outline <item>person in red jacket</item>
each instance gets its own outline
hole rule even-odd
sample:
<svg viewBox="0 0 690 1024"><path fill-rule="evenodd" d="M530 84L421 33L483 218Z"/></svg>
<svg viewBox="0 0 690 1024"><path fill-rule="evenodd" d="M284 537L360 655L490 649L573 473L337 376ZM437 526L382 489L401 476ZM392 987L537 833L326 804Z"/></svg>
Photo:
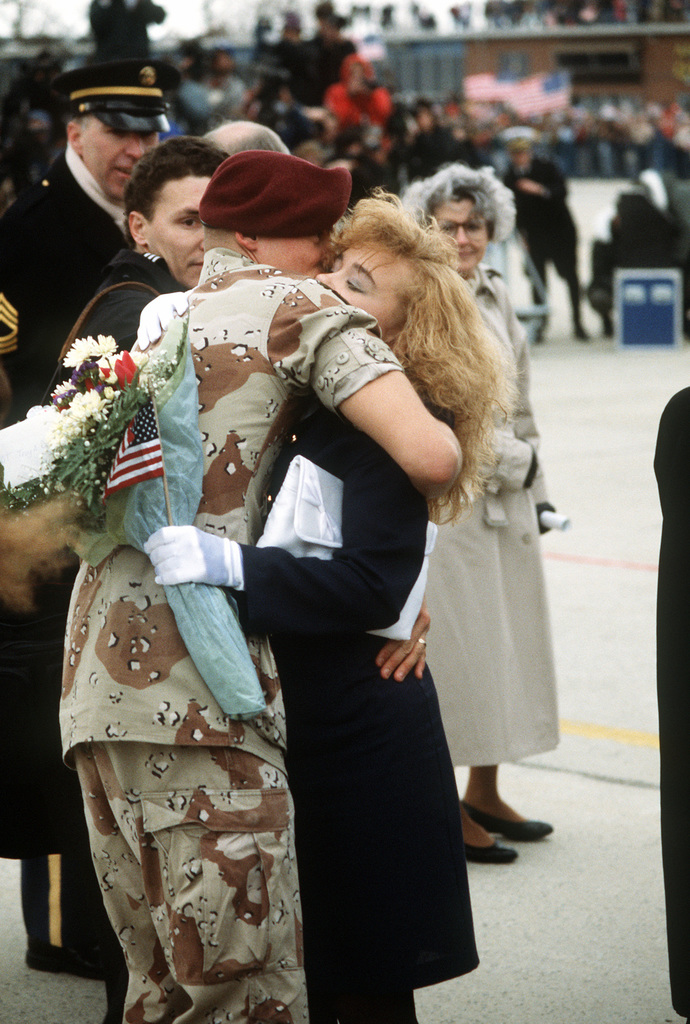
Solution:
<svg viewBox="0 0 690 1024"><path fill-rule="evenodd" d="M344 59L341 66L340 82L330 85L324 96L324 106L337 117L340 131L350 127L372 125L377 126L385 131L393 106L389 91L377 83L372 65L358 54L351 54Z"/></svg>

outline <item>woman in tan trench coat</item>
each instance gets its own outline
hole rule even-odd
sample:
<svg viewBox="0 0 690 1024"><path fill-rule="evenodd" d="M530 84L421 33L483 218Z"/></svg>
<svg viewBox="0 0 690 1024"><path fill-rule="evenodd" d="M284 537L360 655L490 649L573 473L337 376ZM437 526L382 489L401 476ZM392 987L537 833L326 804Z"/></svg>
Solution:
<svg viewBox="0 0 690 1024"><path fill-rule="evenodd" d="M529 353L525 331L518 321L500 274L481 263L490 240L502 241L512 233L515 215L512 193L497 179L491 167L474 170L457 163L408 188L403 198L405 205L433 216L458 245L459 271L471 288L486 323L502 346L515 371L516 400L513 418L499 427L496 442L496 462L483 494L477 496L470 514L459 522L441 526L430 567L426 597L433 625L428 640L428 657L434 673L446 732L454 764L471 766L463 804L463 825L468 859L503 864L515 859L517 851L494 840L490 832L515 840L537 840L553 830L546 822L527 820L499 797L498 764L553 749L559 743L555 675L539 533L539 511L550 509L537 453L539 438L529 397Z"/></svg>

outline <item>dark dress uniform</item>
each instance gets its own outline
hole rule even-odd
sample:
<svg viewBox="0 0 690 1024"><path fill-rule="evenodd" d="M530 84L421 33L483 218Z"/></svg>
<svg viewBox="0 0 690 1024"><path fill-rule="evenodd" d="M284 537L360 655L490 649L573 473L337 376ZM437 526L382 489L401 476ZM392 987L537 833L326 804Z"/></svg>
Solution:
<svg viewBox="0 0 690 1024"><path fill-rule="evenodd" d="M0 674L13 727L3 745L0 856L22 858L22 903L29 944L27 963L42 970L62 969L92 977L102 976L96 947L103 948L108 926L91 861L80 788L76 774L63 764L58 719L65 625L73 572L62 583L43 588L37 613L29 618L0 610ZM80 311L96 289L104 265L123 245L123 235L110 217L87 196L74 179L62 156L54 163L44 181L26 190L0 220L0 288L4 310L13 309L14 332L5 332L4 361L13 388L9 422L23 418L28 408L42 402L54 376L61 347ZM112 946L113 960L121 954Z"/></svg>
<svg viewBox="0 0 690 1024"><path fill-rule="evenodd" d="M76 775L63 764L58 719L65 622L74 574L67 573L63 582L42 588L37 613L28 617L0 609L0 675L12 727L3 746L0 856L22 858L22 901L29 942L30 965L54 970L61 964L70 971L98 977L101 971L94 951L100 940L95 921L103 911L90 860L80 787ZM61 156L54 162L44 181L26 190L0 219L0 302L5 326L1 328L3 359L13 389L8 422L22 419L31 405L41 404L53 378L62 345L79 313L97 288L104 264L123 246L123 235L111 218L83 192ZM57 899L61 908L58 916L51 909Z"/></svg>
<svg viewBox="0 0 690 1024"><path fill-rule="evenodd" d="M586 335L582 326L580 313L581 291L577 266L577 235L575 223L566 202L567 189L565 180L555 163L548 159L533 156L527 169L517 169L511 165L504 177L504 184L514 192L516 207L516 226L525 239L528 251L542 282L546 285L546 264L552 262L559 276L565 280L569 290L573 324L577 337L584 339ZM517 180L527 178L543 186L547 191L546 196L534 195L517 188ZM542 303L542 298L534 288L534 303Z"/></svg>
<svg viewBox="0 0 690 1024"><path fill-rule="evenodd" d="M663 524L659 565L657 613L657 669L661 770L661 830L672 1002L676 1013L690 1018L690 747L688 740L690 717L690 527L690 389L685 389L671 399L661 417L654 466L658 484L663 516Z"/></svg>
<svg viewBox="0 0 690 1024"><path fill-rule="evenodd" d="M8 423L21 419L30 406L40 402L53 376L60 350L75 321L98 287L103 268L123 246L125 236L109 214L87 195L69 170L64 154L55 161L42 181L24 191L0 219L0 353L14 392ZM164 91L175 88L180 80L176 69L162 61L122 60L78 68L58 76L52 84L57 92L69 99L72 117L94 116L116 132L147 135L168 129Z"/></svg>
<svg viewBox="0 0 690 1024"><path fill-rule="evenodd" d="M121 249L106 267L97 295L84 312L84 319L75 337L106 335L113 335L121 349L130 349L135 342L141 313L144 307L155 295L185 290L184 286L172 276L164 259L151 253L142 254L129 249Z"/></svg>
<svg viewBox="0 0 690 1024"><path fill-rule="evenodd" d="M92 865L78 776L62 763L61 740L56 711L60 700L65 619L73 582L62 585L46 587L41 596L41 614L38 623L17 618L0 621L0 655L3 661L3 675L10 680L7 699L17 745L3 766L4 795L2 817L4 823L0 855L27 858L22 861L22 901L30 942L30 954L34 967L47 955L49 964L56 955L45 947L51 945L51 915L47 909L51 891L56 891L51 879L53 857L37 856L37 851L60 851L60 912L63 942L70 950L70 970L94 977L101 972L93 959L93 947L99 946L108 992L108 1012L103 1024L119 1024L127 983L127 973L121 949L104 915ZM121 348L129 348L134 341L142 308L158 293L180 290L182 286L172 277L163 258L122 249L108 265L97 296L85 308L76 336L108 334L116 338ZM37 625L42 635L40 641L36 636Z"/></svg>
<svg viewBox="0 0 690 1024"><path fill-rule="evenodd" d="M108 999L107 1024L122 1019L122 955L108 923L92 864L77 774L64 767L58 717L66 618L72 584L70 578L40 591L38 612L28 617L0 609L0 672L10 722L0 764L3 782L0 804L0 856L22 859L22 901L29 942L27 964L40 969L103 976L95 948L101 949ZM42 182L24 191L0 220L0 351L13 391L8 423L19 420L49 392L64 341L100 283L104 265L123 248L124 236L110 215L86 194L69 170L64 154L55 161ZM163 88L173 88L180 79L176 70L158 61L122 61L76 69L56 78L54 88L70 99L73 115L93 115L116 131L147 134L167 129ZM152 296L144 291L142 305Z"/></svg>
<svg viewBox="0 0 690 1024"><path fill-rule="evenodd" d="M70 172L63 154L54 162L43 181L25 190L0 220L0 351L13 388L13 396L8 422L22 419L31 405L40 404L54 373L61 348L75 321L98 287L104 266L124 245L124 236L111 217L86 194Z"/></svg>

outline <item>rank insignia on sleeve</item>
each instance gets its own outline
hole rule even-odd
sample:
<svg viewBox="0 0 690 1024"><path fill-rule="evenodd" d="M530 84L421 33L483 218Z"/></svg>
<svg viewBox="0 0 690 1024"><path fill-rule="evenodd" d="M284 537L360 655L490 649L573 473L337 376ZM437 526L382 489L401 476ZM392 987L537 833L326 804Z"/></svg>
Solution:
<svg viewBox="0 0 690 1024"><path fill-rule="evenodd" d="M15 307L9 302L4 293L0 292L0 356L14 351L17 347L18 323L18 313Z"/></svg>

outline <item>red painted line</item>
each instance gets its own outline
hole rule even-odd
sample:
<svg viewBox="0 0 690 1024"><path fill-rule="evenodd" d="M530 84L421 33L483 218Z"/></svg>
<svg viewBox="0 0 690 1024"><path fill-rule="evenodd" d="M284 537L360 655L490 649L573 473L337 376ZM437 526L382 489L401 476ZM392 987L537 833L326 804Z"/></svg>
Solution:
<svg viewBox="0 0 690 1024"><path fill-rule="evenodd" d="M559 553L546 551L543 556L547 559L613 568L629 569L646 571L651 572L658 572L658 564L640 563L629 561Z"/></svg>

